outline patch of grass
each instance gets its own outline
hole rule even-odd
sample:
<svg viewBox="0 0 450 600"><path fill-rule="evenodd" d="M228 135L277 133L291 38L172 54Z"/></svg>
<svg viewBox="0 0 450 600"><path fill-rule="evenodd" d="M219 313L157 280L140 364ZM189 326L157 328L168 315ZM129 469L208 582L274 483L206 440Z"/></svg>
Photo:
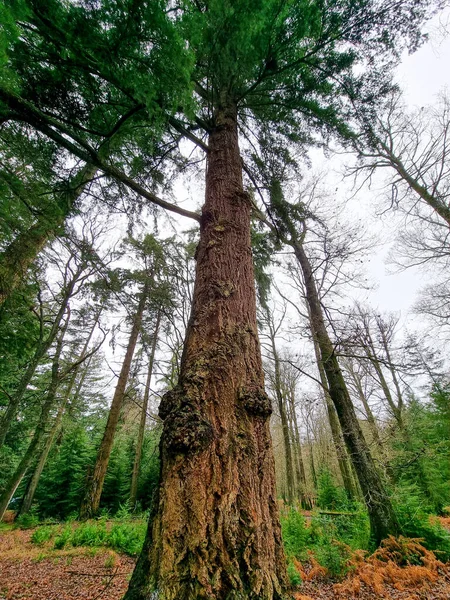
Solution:
<svg viewBox="0 0 450 600"><path fill-rule="evenodd" d="M42 526L37 528L36 528L31 537L31 543L38 545L43 545L51 539L55 533L55 526Z"/></svg>
<svg viewBox="0 0 450 600"><path fill-rule="evenodd" d="M72 534L72 528L70 525L66 525L55 539L54 544L54 549L62 549L68 542Z"/></svg>
<svg viewBox="0 0 450 600"><path fill-rule="evenodd" d="M300 586L302 583L302 579L300 574L293 562L289 561L287 567L287 572L290 582L293 587Z"/></svg>
<svg viewBox="0 0 450 600"><path fill-rule="evenodd" d="M36 557L32 559L34 561L32 562L38 563L42 561L43 560L48 557L48 554L44 552L40 552Z"/></svg>

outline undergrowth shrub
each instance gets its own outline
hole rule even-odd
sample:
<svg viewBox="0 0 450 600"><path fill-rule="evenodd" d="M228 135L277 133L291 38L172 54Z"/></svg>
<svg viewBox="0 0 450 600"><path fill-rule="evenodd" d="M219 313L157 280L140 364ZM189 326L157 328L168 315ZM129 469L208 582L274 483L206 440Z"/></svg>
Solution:
<svg viewBox="0 0 450 600"><path fill-rule="evenodd" d="M426 506L422 501L419 495L415 493L414 487L410 485L398 487L393 497L394 505L399 521L403 535L410 538L421 538L424 547L436 553L438 557L444 561L450 560L450 534L438 521L431 518Z"/></svg>
<svg viewBox="0 0 450 600"><path fill-rule="evenodd" d="M309 533L306 527L305 517L294 508L290 508L288 513L281 520L283 542L286 553L288 557L294 557L299 560L304 560L307 556L307 552L306 552L309 539Z"/></svg>
<svg viewBox="0 0 450 600"><path fill-rule="evenodd" d="M327 469L322 469L318 478L317 503L320 508L332 510L343 510L348 508L349 502L344 488L336 485L331 472Z"/></svg>
<svg viewBox="0 0 450 600"><path fill-rule="evenodd" d="M287 570L287 572L291 585L295 587L301 585L302 581L302 578L300 574L298 569L292 561L288 561Z"/></svg>
<svg viewBox="0 0 450 600"><path fill-rule="evenodd" d="M429 582L437 581L439 574L439 570L443 565L430 550L426 549L417 539L410 539L402 537L396 538L389 536L382 544L378 550L365 560L363 551L355 551L347 566L354 569L353 577L347 579L344 583L334 585L335 596L345 598L359 596L362 584L369 588L382 597L386 597L386 586L389 585L400 591L409 590L419 590Z"/></svg>
<svg viewBox="0 0 450 600"><path fill-rule="evenodd" d="M114 524L112 527L107 539L107 545L119 552L122 552L132 556L138 555L141 551L145 535L146 526L145 522L129 522L131 523Z"/></svg>
<svg viewBox="0 0 450 600"><path fill-rule="evenodd" d="M15 520L15 524L18 528L23 529L30 529L36 527L39 523L39 518L34 509L29 512L21 515Z"/></svg>
<svg viewBox="0 0 450 600"><path fill-rule="evenodd" d="M334 539L330 539L327 543L323 543L314 548L314 554L320 565L326 568L329 575L334 578L343 576L349 571L348 563L352 554L351 548L346 544Z"/></svg>
<svg viewBox="0 0 450 600"><path fill-rule="evenodd" d="M350 514L341 514L331 515L314 512L310 523L307 527L304 516L296 510L292 508L281 518L283 541L288 560L288 573L293 584L293 567L297 570L304 581L305 575L300 563L308 560L316 574L322 576L325 569L333 577L343 576L348 570L348 562L353 551L359 548L368 549L370 533L369 521L363 505L354 505L354 511ZM309 578L310 572L305 574Z"/></svg>
<svg viewBox="0 0 450 600"><path fill-rule="evenodd" d="M36 528L31 537L31 542L37 545L42 545L47 542L52 538L55 533L55 526L42 526L37 528Z"/></svg>
<svg viewBox="0 0 450 600"><path fill-rule="evenodd" d="M69 523L64 526L55 537L54 544L54 549L61 549L67 546L79 547L84 546L92 548L106 547L133 556L138 555L142 547L145 535L146 523L143 521L134 520L110 524L103 520L97 521L89 521L78 525L73 523ZM43 543L46 535L50 540L51 534L41 534L36 530L32 537L32 542L38 544Z"/></svg>

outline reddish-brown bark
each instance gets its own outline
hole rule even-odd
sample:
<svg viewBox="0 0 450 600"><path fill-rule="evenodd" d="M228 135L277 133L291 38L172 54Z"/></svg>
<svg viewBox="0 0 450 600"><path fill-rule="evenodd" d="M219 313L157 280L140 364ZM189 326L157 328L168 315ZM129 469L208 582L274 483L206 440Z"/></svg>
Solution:
<svg viewBox="0 0 450 600"><path fill-rule="evenodd" d="M270 402L265 392L256 322L256 308L252 259L250 244L250 201L242 186L242 167L238 144L236 110L232 104L217 110L214 130L210 133L206 181L206 198L201 221L201 234L197 257L197 269L192 311L185 342L178 386L163 398L160 409L164 424L161 445L161 481L143 550L126 595L127 600L158 598L162 600L226 599L251 598L270 599L281 598L286 581L285 568L275 491L274 465L268 419L271 412Z"/></svg>

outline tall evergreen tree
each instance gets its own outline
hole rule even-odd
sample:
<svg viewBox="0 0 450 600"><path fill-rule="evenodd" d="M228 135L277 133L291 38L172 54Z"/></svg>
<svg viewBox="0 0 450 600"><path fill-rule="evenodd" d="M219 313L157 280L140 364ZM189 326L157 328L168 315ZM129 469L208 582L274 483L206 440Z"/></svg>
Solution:
<svg viewBox="0 0 450 600"><path fill-rule="evenodd" d="M344 128L337 117L340 79L356 77L355 65L369 64L376 77L369 90L361 88L361 94L372 97L382 90L383 75L402 38L418 43L417 25L423 18L429 4L421 0L396 1L286 2L278 0L198 1L171 8L172 21L156 2L131 3L118 0L107 5L55 2L27 2L31 23L45 39L37 48L59 58L63 48L63 66L82 63L85 76L66 77L65 109L76 106L90 82L98 92L98 81L108 84L100 90L143 104L152 117L160 115L160 105L172 118L178 106L168 101L161 88L156 92L144 69L153 66L149 56L161 40L150 26L158 16L167 26L178 21L182 53L185 47L196 57L191 80L197 102L169 124L207 151L206 194L202 212L193 307L187 332L178 385L163 398L160 411L164 424L161 446L161 482L143 551L130 584L126 600L159 597L166 600L203 598L282 598L287 581L275 497L273 463L268 423L271 406L265 393L256 324L256 309L250 241L251 201L243 186L237 127L269 126L297 139L308 133L309 126ZM91 163L160 206L168 205L134 181L113 158L103 162L89 136L91 121L65 123L66 116L50 106L50 114L33 104L28 95L1 84L0 93L5 118L17 115L80 159ZM166 83L171 91L186 70L167 68ZM198 220L197 214L171 206L172 210ZM200 138L196 128L208 135L207 146ZM77 37L81 31L90 31L81 44Z"/></svg>

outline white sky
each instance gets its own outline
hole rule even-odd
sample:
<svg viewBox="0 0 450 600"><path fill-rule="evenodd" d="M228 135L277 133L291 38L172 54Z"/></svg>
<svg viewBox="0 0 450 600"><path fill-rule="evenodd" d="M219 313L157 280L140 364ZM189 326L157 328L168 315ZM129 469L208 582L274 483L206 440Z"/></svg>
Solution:
<svg viewBox="0 0 450 600"><path fill-rule="evenodd" d="M404 320L410 326L419 325L415 316L409 313L412 306L417 299L417 293L429 280L429 268L411 268L401 272L386 264L387 255L402 224L401 218L390 211L377 218L375 205L380 205L380 193L364 191L358 195L358 201L364 203L367 212L374 220L374 226L385 242L382 248L376 248L367 267L369 275L378 285L376 289L367 295L369 302L381 310L400 311ZM404 54L402 62L397 71L396 80L403 90L405 100L411 109L435 103L438 94L445 88L450 89L450 31L447 24L450 19L450 10L447 11L431 22L428 28L431 40L412 55Z"/></svg>

